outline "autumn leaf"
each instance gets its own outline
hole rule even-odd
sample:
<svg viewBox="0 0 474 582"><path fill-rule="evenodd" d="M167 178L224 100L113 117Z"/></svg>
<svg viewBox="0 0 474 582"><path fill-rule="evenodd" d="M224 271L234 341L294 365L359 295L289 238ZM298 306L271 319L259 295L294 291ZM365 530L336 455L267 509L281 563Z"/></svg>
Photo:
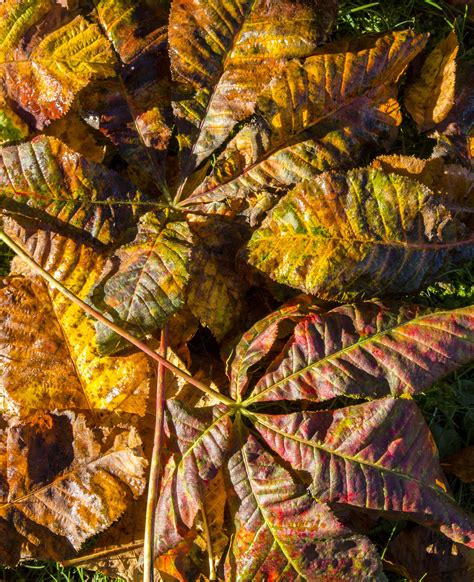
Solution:
<svg viewBox="0 0 474 582"><path fill-rule="evenodd" d="M387 126L396 126L401 120L394 90L394 84L409 62L424 46L426 39L408 31L337 42L317 49L309 58L291 61L259 97L255 116L233 137L217 160L212 172L183 204L186 207L220 213L236 212L229 206L231 200L248 198L262 189L262 183L268 189L286 189L302 179L310 179L327 169L351 166L372 141L381 137L387 139ZM351 161L346 157L350 149Z"/></svg>
<svg viewBox="0 0 474 582"><path fill-rule="evenodd" d="M454 30L437 45L425 60L419 76L406 90L404 102L408 111L415 121L419 131L427 131L446 118L454 103L456 67L455 59L459 48L456 32Z"/></svg>
<svg viewBox="0 0 474 582"><path fill-rule="evenodd" d="M82 16L78 16L54 31L50 32L30 47L25 41L29 30L43 18L55 4L50 0L9 0L0 7L0 75L2 99L8 99L30 114L34 120L36 129L42 129L50 120L59 118L68 111L76 94L93 79L114 75L114 58L108 42L101 34L97 25L90 23ZM3 131L2 142L18 139L18 134L9 123Z"/></svg>
<svg viewBox="0 0 474 582"><path fill-rule="evenodd" d="M474 242L471 234L464 224L453 216L441 199L415 181L393 174L386 174L376 169L361 169L343 173L326 173L309 182L299 184L277 204L260 227L254 233L247 247L249 262L278 281L324 298L344 300L384 293L388 294L413 292L442 274L459 260L466 261L473 256Z"/></svg>
<svg viewBox="0 0 474 582"><path fill-rule="evenodd" d="M229 461L229 474L241 504L236 516L236 532L232 545L232 552L228 558L226 575L227 579L246 580L251 579L264 581L277 578L283 572L287 580L343 579L347 577L358 580L362 576L375 580L382 580L381 565L374 548L366 538L354 534L337 521L327 505L315 501L303 485L294 482L290 473L281 466L275 458L262 447L255 437L242 431L240 435L239 449Z"/></svg>
<svg viewBox="0 0 474 582"><path fill-rule="evenodd" d="M141 218L135 239L129 244L120 248L115 254L111 256L102 273L100 282L92 289L91 296L93 302L106 310L115 319L139 337L158 328L162 327L184 302L184 292L189 275L188 266L191 250L192 234L186 222L171 222L167 224L149 212ZM123 344L114 332L102 324L97 324L98 340L102 353L110 353L120 348Z"/></svg>
<svg viewBox="0 0 474 582"><path fill-rule="evenodd" d="M281 359L279 366L263 375L257 383L247 402L304 399L322 401L341 395L356 397L411 394L419 392L430 386L438 378L470 361L473 356L472 334L474 311L472 307L450 311L432 313L417 306L393 303L366 302L355 305L342 306L321 314L317 313L309 315L296 325L293 336Z"/></svg>
<svg viewBox="0 0 474 582"><path fill-rule="evenodd" d="M470 446L463 449L454 454L444 458L442 463L444 470L448 473L453 473L464 482L469 483L474 482L474 447Z"/></svg>
<svg viewBox="0 0 474 582"><path fill-rule="evenodd" d="M179 453L170 459L162 484L162 489L157 510L155 536L158 556L171 549L184 540L193 526L197 514L203 502L207 485L216 476L228 453L231 426L229 409L215 407L195 409L191 413L179 401L168 400L167 405L176 434Z"/></svg>
<svg viewBox="0 0 474 582"><path fill-rule="evenodd" d="M0 517L9 524L9 529L14 535L15 529L22 537L22 544L29 542L35 545L42 544L38 534L42 527L67 540L75 550L89 537L107 528L122 514L132 498L140 495L145 487L144 470L146 463L140 454L140 442L134 430L120 434L110 448L103 450L82 416L75 416L70 413L38 413L23 421L12 418L4 434L6 441L6 464L1 467L7 488L2 493Z"/></svg>
<svg viewBox="0 0 474 582"><path fill-rule="evenodd" d="M320 501L342 503L398 514L402 513L416 521L438 527L442 533L455 541L474 547L472 522L467 514L458 508L448 492L448 487L435 454L434 442L424 421L414 402L409 400L387 398L334 411L303 412L281 415L256 415L255 426L268 444L294 469L309 472L312 477L311 494Z"/></svg>

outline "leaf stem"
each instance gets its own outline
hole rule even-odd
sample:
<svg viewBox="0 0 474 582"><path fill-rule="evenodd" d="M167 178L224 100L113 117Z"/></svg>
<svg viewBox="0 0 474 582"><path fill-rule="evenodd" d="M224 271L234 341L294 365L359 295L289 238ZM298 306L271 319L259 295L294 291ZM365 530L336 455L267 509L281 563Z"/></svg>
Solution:
<svg viewBox="0 0 474 582"><path fill-rule="evenodd" d="M159 362L157 370L156 409L153 447L149 475L144 538L144 569L143 582L154 582L154 525L157 501L159 496L159 491L161 472L161 458L163 438L164 407L165 399L165 384L166 368ZM166 357L168 340L167 335L167 326L161 331L160 352L161 356Z"/></svg>
<svg viewBox="0 0 474 582"><path fill-rule="evenodd" d="M217 580L214 562L214 554L212 546L212 542L210 534L209 523L208 524L207 514L203 503L201 501L200 506L201 514L207 549L208 554L209 566L209 581L214 582Z"/></svg>
<svg viewBox="0 0 474 582"><path fill-rule="evenodd" d="M162 364L166 368L203 392L215 398L227 406L232 406L236 403L231 399L221 394L188 374L155 352L144 343L105 317L95 309L86 303L58 281L32 258L2 230L0 230L0 239L28 264L33 269L37 272L53 287L57 289L85 312L98 321L102 323L136 347L157 362Z"/></svg>

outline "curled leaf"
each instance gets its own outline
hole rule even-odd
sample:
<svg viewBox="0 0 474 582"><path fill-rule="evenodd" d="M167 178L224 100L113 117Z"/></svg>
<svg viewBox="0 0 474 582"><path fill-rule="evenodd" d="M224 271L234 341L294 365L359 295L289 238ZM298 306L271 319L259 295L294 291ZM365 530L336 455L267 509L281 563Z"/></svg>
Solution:
<svg viewBox="0 0 474 582"><path fill-rule="evenodd" d="M459 48L456 32L453 30L448 36L439 43L427 57L421 70L420 77L409 86L406 92L404 101L406 108L417 124L419 131L427 131L446 118L454 103L455 93L456 69L455 59Z"/></svg>

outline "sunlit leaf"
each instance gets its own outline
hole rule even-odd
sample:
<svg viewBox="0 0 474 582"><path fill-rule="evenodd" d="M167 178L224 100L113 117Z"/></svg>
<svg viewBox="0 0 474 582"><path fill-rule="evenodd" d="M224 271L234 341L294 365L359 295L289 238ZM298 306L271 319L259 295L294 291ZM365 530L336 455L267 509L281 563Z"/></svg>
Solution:
<svg viewBox="0 0 474 582"><path fill-rule="evenodd" d="M288 59L307 57L324 40L336 14L337 2L333 0L308 2L268 2L261 0L222 0L216 4L207 0L178 0L172 4L169 28L170 53L173 78L186 86L175 96L174 109L178 125L180 146L185 151L181 174L185 177L223 142L236 122L252 114L258 95L266 86L272 76L280 73Z"/></svg>
<svg viewBox="0 0 474 582"><path fill-rule="evenodd" d="M387 174L375 169L362 169L343 173L326 173L308 183L301 183L279 202L253 236L248 245L248 259L251 264L268 274L277 281L329 299L342 299L417 291L424 284L438 277L455 264L474 257L474 240L472 232L443 205L443 200L417 182L395 174Z"/></svg>
<svg viewBox="0 0 474 582"><path fill-rule="evenodd" d="M188 264L191 251L192 234L186 222L171 222L167 224L161 221L151 212L141 218L136 238L130 243L121 247L108 261L101 276L101 281L92 291L91 298L94 303L107 311L113 319L125 325L127 329L140 337L163 326L184 302L184 292L189 275ZM110 353L121 347L124 341L103 324L97 324L99 345L102 353Z"/></svg>
<svg viewBox="0 0 474 582"><path fill-rule="evenodd" d="M23 538L23 542L42 543L37 535L42 527L65 539L77 550L87 538L105 529L118 519L132 499L141 495L145 486L144 474L146 462L141 456L139 439L134 431L122 432L109 447L103 449L82 416L75 417L71 413L57 414L46 413L33 415L26 420L12 419L6 431L6 463L0 469L8 487L3 491L0 509L0 517L7 522L12 533L16 530Z"/></svg>
<svg viewBox="0 0 474 582"><path fill-rule="evenodd" d="M222 407L211 407L196 409L190 412L178 401L168 400L167 405L176 434L179 453L170 460L162 484L161 494L158 503L155 527L155 540L157 555L162 554L182 542L193 526L197 514L203 501L207 485L216 475L223 463L228 452L231 426L230 411Z"/></svg>
<svg viewBox="0 0 474 582"><path fill-rule="evenodd" d="M229 460L229 474L241 504L236 516L236 531L227 565L227 575L228 579L265 581L276 579L284 575L286 580L363 579L382 580L381 566L374 548L367 538L355 534L338 522L326 504L317 502L302 484L295 483L292 475L279 464L275 457L267 452L252 435L240 434L239 450Z"/></svg>
<svg viewBox="0 0 474 582"><path fill-rule="evenodd" d="M322 401L341 395L374 397L389 394L396 396L417 393L431 386L433 382L470 361L474 356L474 307L469 307L450 311L430 312L418 306L373 302L338 307L326 313L309 315L296 326L292 340L279 366L262 377L253 391L252 401L304 399Z"/></svg>
<svg viewBox="0 0 474 582"><path fill-rule="evenodd" d="M82 16L78 16L54 31L50 32L39 41L29 46L26 40L29 29L40 21L55 4L49 0L9 0L0 6L0 78L4 94L33 117L36 129L42 129L50 120L59 118L68 111L76 94L93 79L114 75L114 58L108 40L102 35L98 26L89 22Z"/></svg>
<svg viewBox="0 0 474 582"><path fill-rule="evenodd" d="M420 131L427 131L446 118L454 103L455 92L456 65L455 60L459 47L456 33L454 29L446 38L439 43L427 57L424 63L419 76L406 90L404 103L408 111L415 121Z"/></svg>
<svg viewBox="0 0 474 582"><path fill-rule="evenodd" d="M389 141L390 128L401 121L394 84L407 65L425 45L426 38L408 31L404 31L371 37L336 42L317 49L309 58L291 61L278 76L274 78L268 88L259 98L255 116L232 139L218 159L213 172L183 205L206 204L214 211L212 204L227 199L243 198L263 188L288 187L300 180L312 178L323 170L354 165L366 146L376 141L378 136L379 142ZM216 212L223 213L227 210L220 204ZM356 159L350 159L353 151Z"/></svg>
<svg viewBox="0 0 474 582"><path fill-rule="evenodd" d="M391 512L437 528L456 542L474 546L474 524L471 518L458 507L448 491L448 486L440 468L436 449L428 428L415 403L411 400L387 398L334 411L304 412L282 415L258 415L255 420L257 428L266 441L293 469L307 471L312 477L311 493L320 501L344 503L364 508Z"/></svg>

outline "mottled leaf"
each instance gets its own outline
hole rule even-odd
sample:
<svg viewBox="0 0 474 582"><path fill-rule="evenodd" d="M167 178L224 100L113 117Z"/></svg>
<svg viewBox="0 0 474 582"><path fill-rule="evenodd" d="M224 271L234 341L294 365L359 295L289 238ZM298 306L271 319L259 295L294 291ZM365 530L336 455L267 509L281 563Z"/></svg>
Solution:
<svg viewBox="0 0 474 582"><path fill-rule="evenodd" d="M311 300L306 297L301 297L276 311L256 323L251 329L244 333L236 346L230 371L231 389L231 395L239 402L247 389L250 379L249 370L265 357L270 351L276 342L278 335L285 323L292 322L292 329L299 320L307 314L311 305Z"/></svg>
<svg viewBox="0 0 474 582"><path fill-rule="evenodd" d="M184 178L223 142L236 122L252 114L258 95L266 86L273 75L279 74L288 60L309 56L318 44L324 41L336 15L337 1L329 0L324 3L318 0L312 2L263 0L221 0L216 3L205 0L180 0L173 2L170 15L169 37L172 72L175 79L184 85L175 97L174 108L179 130L179 143L184 152L182 171Z"/></svg>
<svg viewBox="0 0 474 582"><path fill-rule="evenodd" d="M448 491L448 487L440 467L434 442L427 426L415 403L411 400L387 398L341 409L316 412L301 412L283 415L257 415L254 424L267 443L294 469L309 472L312 478L311 492L319 501L344 503L368 509L381 510L435 527L456 542L474 546L474 521L458 507Z"/></svg>
<svg viewBox="0 0 474 582"><path fill-rule="evenodd" d="M469 62L463 62L458 68L455 92L455 103L446 119L437 125L430 137L435 137L438 141L436 153L442 156L452 158L456 161L460 161L467 166L471 165L474 157L474 66Z"/></svg>
<svg viewBox="0 0 474 582"><path fill-rule="evenodd" d="M455 93L456 67L455 59L459 48L456 32L454 30L437 45L426 58L419 76L406 90L404 101L405 106L417 125L420 131L427 131L446 118L454 103Z"/></svg>
<svg viewBox="0 0 474 582"><path fill-rule="evenodd" d="M279 202L248 243L248 259L250 263L279 282L328 299L344 300L367 296L413 292L441 275L455 264L470 260L474 255L474 237L465 225L444 205L442 199L417 182L395 174L387 174L375 169L361 169L343 173L326 173L309 182L299 184Z"/></svg>
<svg viewBox="0 0 474 582"><path fill-rule="evenodd" d="M98 410L144 414L151 373L151 367L146 357L139 353L116 358L98 356L94 325L81 309L56 292L51 295L42 280L19 277L12 277L3 281L0 291L0 311L3 324L0 333L1 410L11 412L34 410L88 410L94 415ZM71 284L72 275L63 281L81 295L85 294L94 280L93 264L102 263L97 256L91 255L89 264L84 261L74 266L75 289Z"/></svg>
<svg viewBox="0 0 474 582"><path fill-rule="evenodd" d="M86 94L81 96L81 106L83 113L90 123L109 138L129 164L128 173L137 184L151 193L157 194L164 184L166 152L171 134L171 115L169 67L165 8L161 3L129 0L101 0L95 4L98 19L114 46L123 64L118 73L118 77L90 87Z"/></svg>
<svg viewBox="0 0 474 582"><path fill-rule="evenodd" d="M416 393L427 389L438 379L467 363L474 357L474 308L470 307L449 311L431 312L419 306L372 302L342 306L325 313L310 314L296 326L293 338L278 368L264 375L257 384L250 401L304 399L322 401L341 395L375 397L388 394L396 396Z"/></svg>
<svg viewBox="0 0 474 582"><path fill-rule="evenodd" d="M134 431L122 432L109 447L103 449L82 416L74 417L72 413L56 414L45 413L32 416L25 420L11 419L6 434L6 464L0 467L1 474L6 477L7 489L1 492L0 519L5 520L12 535L16 531L24 538L22 543L42 544L37 536L40 526L67 540L77 551L86 539L110 526L124 511L132 499L142 494L145 486L144 474L146 462L141 456L139 439Z"/></svg>
<svg viewBox="0 0 474 582"><path fill-rule="evenodd" d="M108 243L122 233L124 227L133 217L132 202L139 202L140 196L135 186L120 177L117 173L78 154L54 137L38 136L31 141L20 145L0 148L0 199L1 207L13 215L25 216L44 222L44 229L59 230L77 240L88 240L94 242Z"/></svg>
<svg viewBox="0 0 474 582"><path fill-rule="evenodd" d="M184 292L189 275L188 264L191 251L192 234L186 222L162 222L151 212L141 218L135 239L130 243L119 248L108 261L101 275L101 280L93 289L90 296L93 302L108 313L111 318L124 326L138 337L162 327L184 302ZM111 353L124 345L124 340L103 324L97 324L99 346L103 353Z"/></svg>
<svg viewBox="0 0 474 582"><path fill-rule="evenodd" d="M227 564L226 579L263 581L280 579L284 576L284 580L384 580L380 563L374 548L367 538L354 534L337 520L327 505L315 501L303 484L296 484L291 474L279 464L276 458L264 450L254 436L240 434L239 449L229 460L228 467L230 478L241 503L235 518L236 530Z"/></svg>
<svg viewBox="0 0 474 582"><path fill-rule="evenodd" d="M208 483L214 478L224 461L228 451L231 427L230 410L220 406L195 409L190 413L178 400L168 400L167 406L175 432L179 451L169 462L162 483L161 495L158 502L155 526L155 547L158 556L182 542L193 526L197 514L203 501Z"/></svg>
<svg viewBox="0 0 474 582"><path fill-rule="evenodd" d="M30 115L34 121L36 129L41 129L52 119L57 119L67 112L76 94L93 79L114 75L114 58L108 40L102 35L98 26L89 22L82 16L78 16L58 29L48 33L38 41L28 44L28 30L43 18L55 4L49 0L8 0L0 5L0 91Z"/></svg>
<svg viewBox="0 0 474 582"><path fill-rule="evenodd" d="M298 179L311 177L329 167L347 167L355 162L347 157L346 147L356 146L356 159L365 144L374 142L374 134L380 134L382 141L387 138L387 124L394 125L400 122L399 107L392 87L409 62L424 46L427 38L404 31L371 37L339 41L316 50L313 55L303 60L292 60L260 97L254 119L243 127L227 146L213 173L189 198L186 205L243 196L269 183L269 187L293 185ZM243 185L244 193L239 190Z"/></svg>

